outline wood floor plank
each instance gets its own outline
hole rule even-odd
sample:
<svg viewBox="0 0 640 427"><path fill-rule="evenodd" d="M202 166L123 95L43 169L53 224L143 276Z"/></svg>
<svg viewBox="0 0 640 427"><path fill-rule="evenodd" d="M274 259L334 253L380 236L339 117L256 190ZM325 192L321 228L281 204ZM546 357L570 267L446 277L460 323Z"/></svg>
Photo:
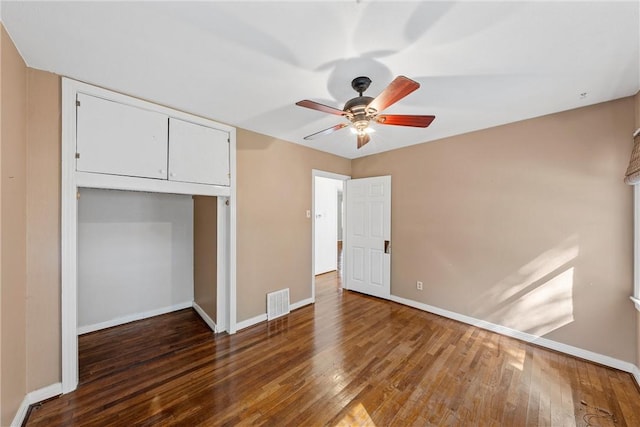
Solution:
<svg viewBox="0 0 640 427"><path fill-rule="evenodd" d="M288 316L248 328L234 335L213 334L193 310L184 310L80 336L80 385L76 391L32 407L26 426L139 426L174 425L197 426L281 425L309 426L334 425L390 426L439 425L447 426L586 425L586 419L598 425L640 426L640 394L629 373L620 372L398 304L342 290L337 273L328 273L316 279L316 303L292 312ZM609 419L598 407L612 413Z"/></svg>

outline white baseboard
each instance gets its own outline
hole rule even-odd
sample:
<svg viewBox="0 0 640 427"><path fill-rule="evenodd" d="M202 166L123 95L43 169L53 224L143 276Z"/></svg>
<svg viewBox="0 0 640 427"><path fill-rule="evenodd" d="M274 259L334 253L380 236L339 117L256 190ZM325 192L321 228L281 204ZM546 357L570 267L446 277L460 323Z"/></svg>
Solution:
<svg viewBox="0 0 640 427"><path fill-rule="evenodd" d="M237 323L236 326L236 330L238 331L252 326L267 320L267 314L265 313L254 317Z"/></svg>
<svg viewBox="0 0 640 427"><path fill-rule="evenodd" d="M635 365L632 374L634 377L638 386L640 386L640 367L636 366Z"/></svg>
<svg viewBox="0 0 640 427"><path fill-rule="evenodd" d="M391 295L390 300L405 305L481 328L557 351L580 358L617 369L630 373L640 382L640 370L634 364L597 353L537 336L496 324L471 317L393 295Z"/></svg>
<svg viewBox="0 0 640 427"><path fill-rule="evenodd" d="M21 404L11 424L11 427L20 427L22 424L26 416L28 409L30 405L28 397L28 395L26 395Z"/></svg>
<svg viewBox="0 0 640 427"><path fill-rule="evenodd" d="M219 332L216 324L215 323L205 311L194 301L193 303L193 307L194 309L202 319L212 330L215 333Z"/></svg>
<svg viewBox="0 0 640 427"><path fill-rule="evenodd" d="M30 404L32 404L40 402L55 396L62 395L62 383L55 383L43 388L28 393L29 400Z"/></svg>
<svg viewBox="0 0 640 427"><path fill-rule="evenodd" d="M183 309L192 307L193 302L189 301L169 306L140 313L137 313L121 317L107 321L85 326L78 326L78 335L84 334L111 327L120 325L139 320Z"/></svg>
<svg viewBox="0 0 640 427"><path fill-rule="evenodd" d="M313 298L307 298L309 299L302 300L297 302L290 305L290 310L292 311L298 309L307 305L313 304L314 302Z"/></svg>
<svg viewBox="0 0 640 427"><path fill-rule="evenodd" d="M267 314L265 313L254 317L237 323L236 327L238 331L249 327L264 321L267 321ZM290 310L294 310L310 304L314 303L313 298L309 298L297 302L290 305Z"/></svg>
<svg viewBox="0 0 640 427"><path fill-rule="evenodd" d="M58 395L62 394L62 383L56 383L28 393L23 400L11 424L12 427L20 427L24 421L30 405L34 404Z"/></svg>

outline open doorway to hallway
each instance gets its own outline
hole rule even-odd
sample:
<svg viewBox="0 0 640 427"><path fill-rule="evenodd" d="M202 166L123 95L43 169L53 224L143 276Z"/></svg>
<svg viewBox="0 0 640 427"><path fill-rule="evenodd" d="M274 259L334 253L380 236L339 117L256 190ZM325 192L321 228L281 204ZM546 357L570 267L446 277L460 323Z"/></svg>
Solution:
<svg viewBox="0 0 640 427"><path fill-rule="evenodd" d="M312 301L315 302L316 288L316 276L323 274L327 276L337 276L339 285L341 276L346 271L347 260L342 251L342 239L347 237L347 225L344 211L347 201L346 182L352 178L350 176L312 169L312 208L306 215L311 218L312 228L311 279L311 285ZM318 282L323 283L324 279Z"/></svg>
<svg viewBox="0 0 640 427"><path fill-rule="evenodd" d="M342 242L344 218L343 211L344 180L336 179L315 175L314 180L314 234L314 276L334 271L340 271L342 266Z"/></svg>

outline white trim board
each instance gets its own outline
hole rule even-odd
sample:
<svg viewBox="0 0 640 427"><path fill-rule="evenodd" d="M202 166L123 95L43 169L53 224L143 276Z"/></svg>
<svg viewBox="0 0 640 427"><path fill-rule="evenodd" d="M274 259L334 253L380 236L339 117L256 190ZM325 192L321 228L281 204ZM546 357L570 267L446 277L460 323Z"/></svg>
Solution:
<svg viewBox="0 0 640 427"><path fill-rule="evenodd" d="M633 185L634 205L634 253L633 257L634 279L634 285L633 294L631 297L637 310L640 311L640 292L640 184Z"/></svg>
<svg viewBox="0 0 640 427"><path fill-rule="evenodd" d="M264 313L251 318L237 323L237 330L244 329L255 325L259 323L267 321L267 315L268 314ZM313 304L314 302L313 298L309 298L297 302L290 305L290 311L296 310L305 306ZM281 318L285 316L279 317ZM287 314L290 315L291 313Z"/></svg>
<svg viewBox="0 0 640 427"><path fill-rule="evenodd" d="M633 375L638 386L640 387L640 367L636 366L634 366L633 371L631 374Z"/></svg>
<svg viewBox="0 0 640 427"><path fill-rule="evenodd" d="M29 406L59 395L62 394L62 383L56 383L28 393L23 400L11 424L12 427L20 427L23 423L28 412Z"/></svg>
<svg viewBox="0 0 640 427"><path fill-rule="evenodd" d="M185 194L189 195L196 194L206 196L229 196L231 191L229 187L214 185L191 183L144 178L103 174L88 172L76 172L76 183L78 187L115 190L132 191L140 191L160 193L181 194Z"/></svg>
<svg viewBox="0 0 640 427"><path fill-rule="evenodd" d="M120 317L99 323L78 327L78 335L82 335L88 333L136 321L184 309L192 307L193 302L184 302L140 313L136 313Z"/></svg>
<svg viewBox="0 0 640 427"><path fill-rule="evenodd" d="M257 316L241 321L236 324L237 330L237 331L250 327L267 320L267 315L268 314L264 313Z"/></svg>
<svg viewBox="0 0 640 427"><path fill-rule="evenodd" d="M314 299L313 298L309 298L297 302L292 304L290 304L290 311L296 310L303 307L314 303Z"/></svg>
<svg viewBox="0 0 640 427"><path fill-rule="evenodd" d="M391 295L390 300L398 303L458 321L490 331L553 350L626 372L630 373L635 376L636 380L640 380L640 370L634 364L597 353L530 334L516 330L503 326L464 315L397 296Z"/></svg>
<svg viewBox="0 0 640 427"><path fill-rule="evenodd" d="M30 405L28 396L27 394L21 403L15 416L11 424L11 427L20 427L24 421Z"/></svg>
<svg viewBox="0 0 640 427"><path fill-rule="evenodd" d="M196 312L202 319L212 330L215 334L219 332L215 322L211 319L209 315L194 301L192 305L193 308Z"/></svg>

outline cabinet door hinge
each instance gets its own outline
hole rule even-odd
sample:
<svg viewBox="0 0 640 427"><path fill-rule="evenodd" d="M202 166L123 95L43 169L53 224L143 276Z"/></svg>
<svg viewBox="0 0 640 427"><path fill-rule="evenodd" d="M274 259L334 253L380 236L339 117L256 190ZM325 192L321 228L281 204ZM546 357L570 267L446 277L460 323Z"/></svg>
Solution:
<svg viewBox="0 0 640 427"><path fill-rule="evenodd" d="M80 158L80 153L75 153L75 158L78 159Z"/></svg>
<svg viewBox="0 0 640 427"><path fill-rule="evenodd" d="M81 104L79 100L76 100L76 105L78 108Z"/></svg>

